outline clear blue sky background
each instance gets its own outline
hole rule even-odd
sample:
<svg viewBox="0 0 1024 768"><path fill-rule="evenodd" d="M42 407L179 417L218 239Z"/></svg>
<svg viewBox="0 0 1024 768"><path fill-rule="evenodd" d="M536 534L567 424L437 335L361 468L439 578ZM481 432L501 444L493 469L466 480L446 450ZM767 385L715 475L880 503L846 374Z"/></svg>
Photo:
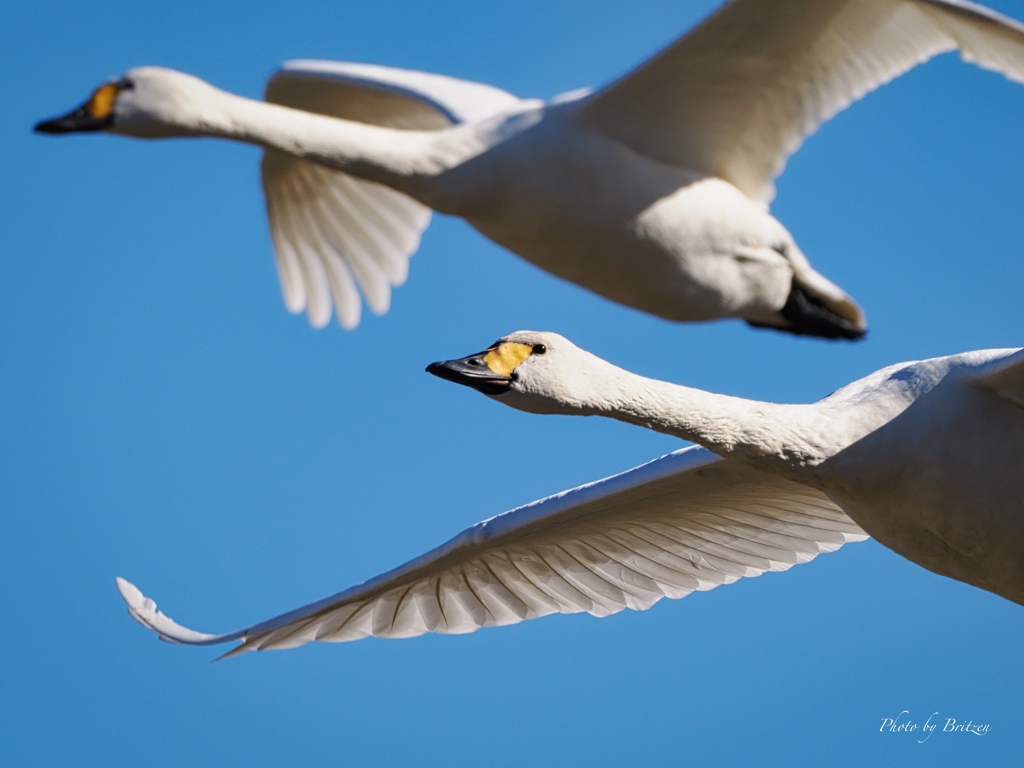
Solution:
<svg viewBox="0 0 1024 768"><path fill-rule="evenodd" d="M925 571L869 541L795 569L605 619L559 616L466 636L312 646L210 664L212 650L165 646L129 620L112 581L119 573L137 582L175 618L208 632L234 629L341 589L418 554L479 519L550 493L616 472L678 447L673 440L612 422L524 415L423 373L425 363L474 351L503 333L522 328L556 330L618 364L648 375L736 395L789 402L810 401L884 365L903 360L1024 343L1024 89L946 56L883 89L831 122L789 163L774 209L818 267L863 302L872 325L867 342L839 345L752 331L739 322L677 326L621 308L558 281L484 240L461 221L436 217L387 317L368 316L357 332L315 331L283 309L258 184L258 150L210 141L144 143L102 136L50 140L30 133L32 122L77 105L98 82L133 65L160 64L190 71L224 88L255 97L278 62L294 56L372 62L447 73L539 97L606 81L676 37L716 4L710 0L376 1L57 3L41 0L6 7L0 69L4 257L0 261L0 617L0 763L7 765L744 765L1009 765L1024 752L1024 608ZM925 745L912 736L878 733L882 718L904 711L991 723L988 737L936 733ZM1024 17L1020 2L990 0L998 10Z"/></svg>

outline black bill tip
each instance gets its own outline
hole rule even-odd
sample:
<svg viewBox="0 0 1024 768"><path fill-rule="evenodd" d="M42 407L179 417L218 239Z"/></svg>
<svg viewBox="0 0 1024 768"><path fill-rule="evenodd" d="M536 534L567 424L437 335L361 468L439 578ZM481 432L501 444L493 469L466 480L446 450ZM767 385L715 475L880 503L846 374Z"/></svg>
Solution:
<svg viewBox="0 0 1024 768"><path fill-rule="evenodd" d="M487 395L499 395L505 393L511 385L511 378L502 376L491 371L480 355L474 355L463 359L435 362L427 366L426 372L448 381L467 386Z"/></svg>
<svg viewBox="0 0 1024 768"><path fill-rule="evenodd" d="M102 118L95 118L84 105L66 115L38 122L32 129L36 133L50 135L58 135L70 133L102 131L112 125L112 115Z"/></svg>
<svg viewBox="0 0 1024 768"><path fill-rule="evenodd" d="M58 119L39 121L32 129L36 133L52 135L70 132L64 125L62 120Z"/></svg>

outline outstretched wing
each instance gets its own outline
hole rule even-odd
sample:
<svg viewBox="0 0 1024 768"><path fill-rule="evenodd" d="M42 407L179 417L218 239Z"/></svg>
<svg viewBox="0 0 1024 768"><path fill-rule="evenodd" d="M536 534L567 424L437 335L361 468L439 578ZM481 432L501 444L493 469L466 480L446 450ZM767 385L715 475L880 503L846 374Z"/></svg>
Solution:
<svg viewBox="0 0 1024 768"><path fill-rule="evenodd" d="M655 57L580 103L579 119L659 161L707 173L730 181L753 199L768 204L775 195L773 179L781 173L789 156L824 122L866 94L938 54L959 49L962 59L1001 73L1017 82L1024 82L1024 26L979 5L958 0L733 0Z"/></svg>
<svg viewBox="0 0 1024 768"><path fill-rule="evenodd" d="M241 641L228 655L254 650L288 648L316 640L340 642L368 637L403 638L430 632L463 633L552 614L584 612L602 617L629 608L643 611L664 597L677 598L768 571L781 571L867 535L829 499L814 489L719 458L701 447L674 452L627 472L529 504L472 526L445 544L389 572L333 596L237 632L217 636L183 628L158 610L155 603L122 578L117 583L133 617L167 641L199 645Z"/></svg>
<svg viewBox="0 0 1024 768"><path fill-rule="evenodd" d="M1007 355L993 360L982 366L974 373L973 377L976 384L992 390L1020 406L1024 408L1024 350L1008 351Z"/></svg>
<svg viewBox="0 0 1024 768"><path fill-rule="evenodd" d="M429 209L399 192L274 150L265 150L262 166L263 185L285 303L292 312L306 311L312 326L322 327L329 321L333 305L344 328L355 328L361 315L360 290L373 311L381 315L389 309L392 286L402 285L407 276L409 259L430 219ZM519 99L493 87L430 74L366 65L311 61L290 61L268 80L265 98L269 102L339 118L400 129L438 130L460 122L480 120L516 105Z"/></svg>

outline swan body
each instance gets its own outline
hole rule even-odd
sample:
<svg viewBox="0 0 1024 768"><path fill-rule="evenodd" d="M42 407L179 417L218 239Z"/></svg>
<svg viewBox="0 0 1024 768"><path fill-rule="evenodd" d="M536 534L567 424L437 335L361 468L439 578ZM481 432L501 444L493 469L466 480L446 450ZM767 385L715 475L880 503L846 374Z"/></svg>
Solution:
<svg viewBox="0 0 1024 768"><path fill-rule="evenodd" d="M99 130L137 137L214 136L263 146L263 183L286 304L322 327L335 308L342 326L353 327L360 321L361 293L374 312L387 311L392 287L403 282L431 209L463 217L480 232L543 269L615 301L674 321L731 317L799 334L856 339L866 328L863 312L847 294L813 269L785 227L768 213L776 178L789 155L822 123L866 93L941 52L958 50L965 59L1024 83L1024 25L963 0L734 0L643 65L602 89L569 93L547 102L520 99L492 87L435 75L363 65L305 61L290 62L268 82L265 103L230 95L188 75L154 67L138 68L104 85L76 112L36 126L45 133Z"/></svg>
<svg viewBox="0 0 1024 768"><path fill-rule="evenodd" d="M1024 603L1024 350L985 350L890 366L855 382L812 405L781 405L718 395L636 376L586 352L554 333L522 332L507 336L482 354L430 366L431 372L482 391L504 404L530 412L607 416L694 441L727 460L819 490L880 543L928 569Z"/></svg>

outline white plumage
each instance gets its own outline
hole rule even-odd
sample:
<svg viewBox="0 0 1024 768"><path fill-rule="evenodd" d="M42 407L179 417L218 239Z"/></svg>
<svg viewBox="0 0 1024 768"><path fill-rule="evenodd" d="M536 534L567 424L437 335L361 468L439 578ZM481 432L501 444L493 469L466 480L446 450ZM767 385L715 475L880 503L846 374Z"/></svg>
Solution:
<svg viewBox="0 0 1024 768"><path fill-rule="evenodd" d="M1024 605L1024 350L986 350L893 365L842 388L816 404L782 405L714 394L638 376L587 353L557 334L524 331L512 334L482 354L431 365L428 371L485 392L504 404L529 412L607 416L696 442L726 459L822 492L876 540L922 566Z"/></svg>
<svg viewBox="0 0 1024 768"><path fill-rule="evenodd" d="M525 101L494 88L429 74L362 65L306 61L291 63L269 80L265 103L228 95L192 77L157 68L135 69L113 84L117 98L90 102L73 114L38 125L43 133L98 129L141 137L218 136L264 146L263 181L285 299L292 312L304 309L315 326L327 323L333 307L345 328L358 323L361 304L357 288L376 313L388 310L391 287L402 283L431 209L463 217L481 232L539 267L615 301L675 321L733 317L800 334L856 339L867 327L861 310L847 294L813 269L787 230L767 212L777 176L804 138L853 101L937 54L958 49L964 59L1024 82L1024 27L977 4L956 0L733 0L649 61L601 90L572 92L547 102Z"/></svg>
<svg viewBox="0 0 1024 768"><path fill-rule="evenodd" d="M408 276L408 259L418 248L421 235L429 223L430 209L399 192L272 149L265 150L261 168L268 213L286 305L293 312L307 311L311 323L318 328L328 323L333 303L341 326L350 329L359 324L361 304L357 284L370 308L379 315L388 312L392 286L401 286ZM404 130L441 130L457 123L479 121L518 105L519 100L496 88L440 76L369 65L299 60L288 63L268 81L265 97L268 102L323 115Z"/></svg>
<svg viewBox="0 0 1024 768"><path fill-rule="evenodd" d="M472 526L445 544L400 567L336 595L237 632L214 636L181 627L162 613L128 581L117 579L132 616L167 641L203 645L242 640L231 654L252 650L288 648L315 640L342 642L366 637L401 638L432 632L459 634L561 612L606 616L628 608L642 611L664 597L677 598L768 571L780 571L866 537L830 500L815 490L719 458L699 447L680 450L630 471L529 504Z"/></svg>
<svg viewBox="0 0 1024 768"><path fill-rule="evenodd" d="M636 376L582 350L557 334L522 331L506 337L482 354L430 366L431 372L484 391L501 403L529 412L608 416L701 443L616 476L521 507L471 527L441 547L349 590L239 631L218 635L197 632L174 623L128 581L117 580L132 616L168 641L201 645L242 641L232 652L290 647L315 640L344 641L367 637L406 637L431 632L462 633L560 612L603 616L627 608L642 610L666 596L676 598L767 571L782 570L870 534L895 551L928 569L1024 603L1024 350L987 350L886 367L811 405L782 405L718 395Z"/></svg>

